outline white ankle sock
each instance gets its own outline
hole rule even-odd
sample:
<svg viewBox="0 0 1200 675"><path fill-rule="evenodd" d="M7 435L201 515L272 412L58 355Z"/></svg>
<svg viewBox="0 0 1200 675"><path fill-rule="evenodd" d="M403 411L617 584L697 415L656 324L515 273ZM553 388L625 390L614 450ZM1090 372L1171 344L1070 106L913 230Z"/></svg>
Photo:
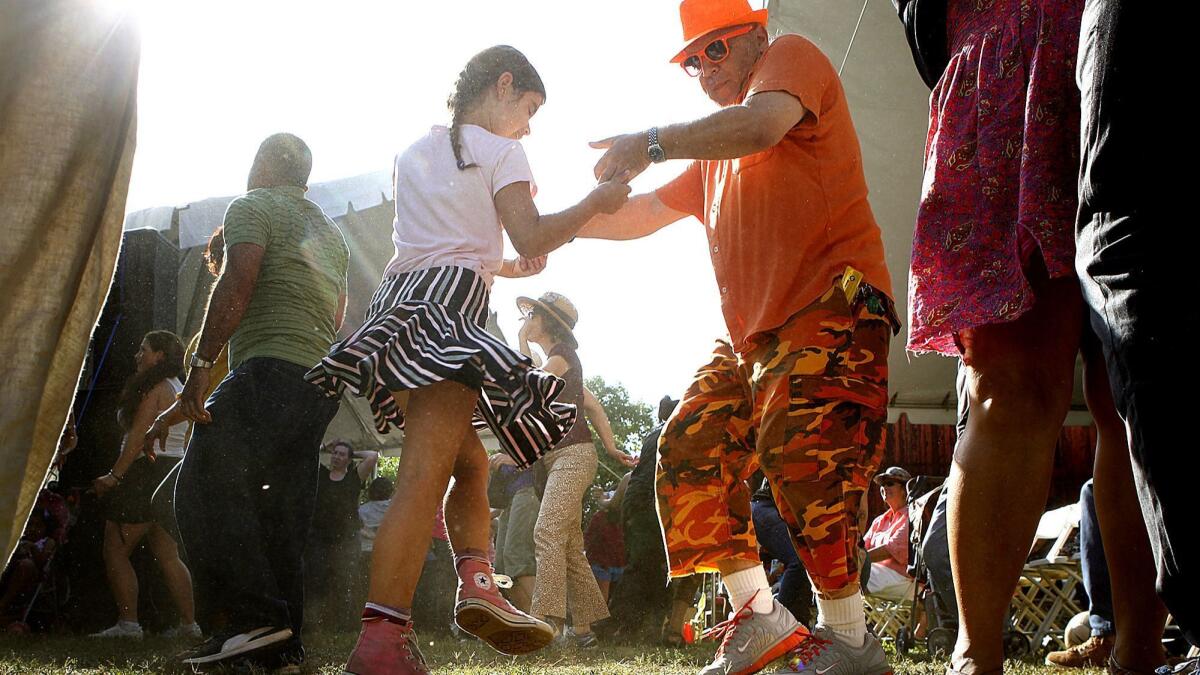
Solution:
<svg viewBox="0 0 1200 675"><path fill-rule="evenodd" d="M845 598L830 600L818 596L817 600L818 612L818 623L829 627L839 638L852 647L859 647L864 644L867 632L862 593L858 592L853 595Z"/></svg>
<svg viewBox="0 0 1200 675"><path fill-rule="evenodd" d="M729 593L734 610L738 611L748 604L755 613L768 613L772 611L773 605L773 598L765 571L761 565L757 565L751 568L726 575L722 575L722 579Z"/></svg>

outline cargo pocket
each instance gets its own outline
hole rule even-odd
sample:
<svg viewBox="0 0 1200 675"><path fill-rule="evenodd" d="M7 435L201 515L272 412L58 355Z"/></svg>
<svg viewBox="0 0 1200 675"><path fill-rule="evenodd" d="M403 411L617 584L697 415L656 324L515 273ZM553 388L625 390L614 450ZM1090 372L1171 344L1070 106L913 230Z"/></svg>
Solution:
<svg viewBox="0 0 1200 675"><path fill-rule="evenodd" d="M852 458L856 460L864 446L871 444L871 429L886 419L887 389L885 384L846 375L838 376L795 375L790 378L789 408L787 412L786 437L778 450L780 457L764 460L777 462L784 482L820 482L837 473L840 466Z"/></svg>

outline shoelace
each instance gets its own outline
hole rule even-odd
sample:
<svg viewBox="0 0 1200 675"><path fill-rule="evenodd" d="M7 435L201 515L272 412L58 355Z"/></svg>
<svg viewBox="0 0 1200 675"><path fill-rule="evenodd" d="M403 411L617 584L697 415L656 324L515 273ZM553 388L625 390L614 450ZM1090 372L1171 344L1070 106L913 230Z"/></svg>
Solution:
<svg viewBox="0 0 1200 675"><path fill-rule="evenodd" d="M702 634L702 639L720 639L721 643L717 650L716 654L719 655L723 654L726 646L731 640L735 632L738 625L753 615L753 611L749 610L748 604L733 615L731 618L717 624L713 628L709 629Z"/></svg>
<svg viewBox="0 0 1200 675"><path fill-rule="evenodd" d="M701 639L721 639L721 643L716 653L718 656L724 653L724 649L732 637L738 625L745 620L753 615L753 610L749 607L760 591L756 591L744 605L737 610L731 618L719 623L712 628L702 633Z"/></svg>
<svg viewBox="0 0 1200 675"><path fill-rule="evenodd" d="M427 664L417 644L416 634L409 627L402 636L402 639L407 653L405 657L410 663L417 664L427 669Z"/></svg>
<svg viewBox="0 0 1200 675"><path fill-rule="evenodd" d="M819 637L810 633L792 652L789 660L796 670L800 670L800 666L805 666L811 662L832 643Z"/></svg>

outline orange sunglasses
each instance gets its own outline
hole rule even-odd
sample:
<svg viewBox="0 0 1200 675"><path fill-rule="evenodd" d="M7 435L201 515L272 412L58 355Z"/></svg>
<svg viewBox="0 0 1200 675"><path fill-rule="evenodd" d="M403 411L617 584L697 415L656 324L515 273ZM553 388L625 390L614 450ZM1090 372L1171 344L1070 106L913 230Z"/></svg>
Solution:
<svg viewBox="0 0 1200 675"><path fill-rule="evenodd" d="M756 24L753 24L734 29L709 42L703 49L686 57L680 64L683 69L690 77L697 77L702 73L701 55L711 63L719 63L725 60L730 52L727 40L748 33L753 30Z"/></svg>

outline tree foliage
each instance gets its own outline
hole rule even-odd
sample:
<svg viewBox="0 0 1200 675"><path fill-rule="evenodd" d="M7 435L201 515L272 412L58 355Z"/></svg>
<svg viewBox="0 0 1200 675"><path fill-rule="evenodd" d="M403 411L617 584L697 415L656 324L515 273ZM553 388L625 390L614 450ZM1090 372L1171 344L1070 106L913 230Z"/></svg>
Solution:
<svg viewBox="0 0 1200 675"><path fill-rule="evenodd" d="M617 447L627 453L634 453L640 450L642 439L653 428L655 421L653 409L649 404L633 399L626 388L619 383L608 384L601 376L592 376L585 379L586 386L597 398L605 410L610 422ZM629 469L607 455L594 428L591 433L600 459L601 466L594 484L610 490Z"/></svg>

